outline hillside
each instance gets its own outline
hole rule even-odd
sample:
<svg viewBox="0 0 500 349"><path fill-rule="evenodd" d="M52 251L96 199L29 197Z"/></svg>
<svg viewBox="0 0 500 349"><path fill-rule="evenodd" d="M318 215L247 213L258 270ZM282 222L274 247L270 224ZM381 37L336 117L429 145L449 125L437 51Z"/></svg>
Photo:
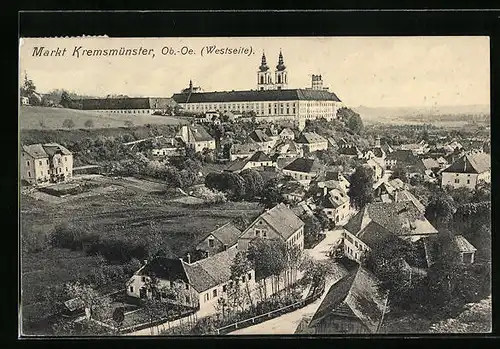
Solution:
<svg viewBox="0 0 500 349"><path fill-rule="evenodd" d="M93 124L92 128L113 128L136 125L137 126L149 124L172 125L186 123L182 119L166 116L157 116L145 114L122 114L122 115L107 113L102 113L71 109L30 106L21 106L19 114L20 129L34 129L45 130L64 129L63 124L64 120L69 119L73 121L76 129L84 129L86 120L92 120ZM132 125L128 124L132 121Z"/></svg>
<svg viewBox="0 0 500 349"><path fill-rule="evenodd" d="M489 105L469 105L467 106L453 106L423 107L419 108L415 107L374 107L360 106L352 108L355 111L360 114L364 122L368 124L379 123L395 123L399 124L404 123L413 123L417 124L424 123L465 124L471 121L472 116L476 122L489 122L490 109Z"/></svg>

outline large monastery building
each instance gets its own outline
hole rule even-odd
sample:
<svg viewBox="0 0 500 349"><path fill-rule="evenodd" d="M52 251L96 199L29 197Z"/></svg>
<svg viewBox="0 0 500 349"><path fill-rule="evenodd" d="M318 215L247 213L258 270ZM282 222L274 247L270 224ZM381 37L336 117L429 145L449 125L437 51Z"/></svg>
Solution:
<svg viewBox="0 0 500 349"><path fill-rule="evenodd" d="M256 115L257 120L262 121L291 120L301 122L310 119L324 118L330 120L336 117L338 109L343 106L339 98L323 86L321 75L312 75L311 88L297 89L288 89L288 74L282 53L280 52L277 65L273 75L268 65L265 54L262 55L262 60L257 72L257 89L253 90L228 91L220 92L202 92L200 88L193 87L192 83L180 93L173 94L172 99L187 112L194 113L205 113L210 111L243 113L253 111Z"/></svg>

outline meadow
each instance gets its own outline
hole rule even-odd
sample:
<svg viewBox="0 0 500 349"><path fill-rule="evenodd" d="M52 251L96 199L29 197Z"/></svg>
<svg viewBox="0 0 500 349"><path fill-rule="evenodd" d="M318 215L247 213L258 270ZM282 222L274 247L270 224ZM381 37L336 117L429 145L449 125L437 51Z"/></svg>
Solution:
<svg viewBox="0 0 500 349"><path fill-rule="evenodd" d="M34 106L21 106L19 113L19 121L20 129L31 130L31 129L40 130L44 130L67 129L63 125L64 121L68 119L73 121L74 125L73 129L93 129L138 126L149 124L158 125L176 125L185 123L185 120L176 117L144 114L115 114L63 108L44 107ZM92 121L92 126L84 125L88 120Z"/></svg>

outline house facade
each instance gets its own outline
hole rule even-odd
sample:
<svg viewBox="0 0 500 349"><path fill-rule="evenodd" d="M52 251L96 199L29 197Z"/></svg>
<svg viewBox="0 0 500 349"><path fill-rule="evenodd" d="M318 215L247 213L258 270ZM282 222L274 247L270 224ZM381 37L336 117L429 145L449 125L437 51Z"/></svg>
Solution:
<svg viewBox="0 0 500 349"><path fill-rule="evenodd" d="M400 202L380 203L372 203L368 204L354 216L350 220L344 227L343 238L345 256L360 263L368 251L388 239L393 240L397 238L412 242L437 234L437 230L433 227L425 217L423 212L411 201L404 201Z"/></svg>
<svg viewBox="0 0 500 349"><path fill-rule="evenodd" d="M490 171L491 167L491 155L486 153L476 154L466 155L460 158L447 168L441 172L441 184L443 187L448 185L455 188L462 187L474 189L482 183L491 183L491 175Z"/></svg>
<svg viewBox="0 0 500 349"><path fill-rule="evenodd" d="M351 213L349 196L342 190L336 188L331 190L330 190L323 200L323 210L329 219L337 224L343 221L349 217Z"/></svg>
<svg viewBox="0 0 500 349"><path fill-rule="evenodd" d="M291 177L303 185L308 186L310 182L320 174L321 174L323 170L323 166L316 159L298 158L286 166L282 170L283 174Z"/></svg>
<svg viewBox="0 0 500 349"><path fill-rule="evenodd" d="M204 316L216 313L216 306L219 299L223 298L227 299L229 288L235 284L231 279L231 265L238 251L236 247L233 247L209 257L190 264L180 259L170 259L162 257L158 257L147 263L132 276L126 284L128 295L135 298L148 299L153 298L153 293L147 286L152 278L158 279L159 298L163 301L177 303L198 308L197 315ZM255 270L250 270L239 279L239 288L248 286L251 290L255 289ZM174 288L177 294L181 293L179 299L171 301L168 290Z"/></svg>
<svg viewBox="0 0 500 349"><path fill-rule="evenodd" d="M31 184L36 185L61 182L71 179L73 175L73 155L68 149L56 143L48 143L46 144L41 144L23 145L21 149L21 156L20 173L21 179Z"/></svg>
<svg viewBox="0 0 500 349"><path fill-rule="evenodd" d="M203 258L207 258L216 254L237 246L238 239L242 232L238 229L231 223L227 223L211 232L204 237L196 246L196 250L202 254Z"/></svg>
<svg viewBox="0 0 500 349"><path fill-rule="evenodd" d="M281 203L277 205L261 214L243 233L238 240L238 250L247 250L252 242L257 239L280 239L284 241L288 247L296 246L303 250L304 246L304 222L297 217L293 211L284 204Z"/></svg>
<svg viewBox="0 0 500 349"><path fill-rule="evenodd" d="M328 147L328 140L319 135L314 132L302 132L299 136L296 141L297 144L301 145L306 153L310 153L321 150L326 150Z"/></svg>
<svg viewBox="0 0 500 349"><path fill-rule="evenodd" d="M184 143L186 147L195 150L195 152L200 152L206 149L210 150L214 150L216 147L215 141L202 126L194 125L184 125L179 131L175 137L180 140Z"/></svg>

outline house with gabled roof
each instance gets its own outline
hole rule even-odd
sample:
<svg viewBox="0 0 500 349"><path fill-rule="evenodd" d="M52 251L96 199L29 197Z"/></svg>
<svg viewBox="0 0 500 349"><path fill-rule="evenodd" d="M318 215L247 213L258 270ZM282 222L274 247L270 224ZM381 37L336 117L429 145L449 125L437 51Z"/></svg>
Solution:
<svg viewBox="0 0 500 349"><path fill-rule="evenodd" d="M302 184L308 186L310 182L324 171L324 167L317 159L303 158L298 158L286 166L282 170L283 174L289 176L293 178Z"/></svg>
<svg viewBox="0 0 500 349"><path fill-rule="evenodd" d="M282 140L294 140L295 136L294 132L290 128L286 127L284 128L283 128L279 134L279 138Z"/></svg>
<svg viewBox="0 0 500 349"><path fill-rule="evenodd" d="M247 250L252 242L257 239L280 239L286 243L290 247L295 245L302 249L304 246L304 223L289 207L281 203L265 211L250 224L240 237L238 241L238 250Z"/></svg>
<svg viewBox="0 0 500 349"><path fill-rule="evenodd" d="M387 303L387 294L380 291L379 286L380 282L373 273L362 267L359 266L347 275L331 286L309 323L300 333L315 334L373 334L378 332L382 324L384 316L389 310Z"/></svg>
<svg viewBox="0 0 500 349"><path fill-rule="evenodd" d="M393 170L396 168L401 167L405 168L406 171L410 177L418 175L423 175L426 169L424 164L421 159L417 156L410 150L403 150L399 149L392 152L393 153L388 154L385 160L386 168L388 170Z"/></svg>
<svg viewBox="0 0 500 349"><path fill-rule="evenodd" d="M259 150L265 151L269 152L274 146L276 142L276 139L274 139L267 135L265 131L260 129L257 129L253 131L247 136L247 138L246 142L250 144L255 144L259 146Z"/></svg>
<svg viewBox="0 0 500 349"><path fill-rule="evenodd" d="M129 296L142 299L151 299L153 295L146 285L153 278L157 280L159 293L154 296L165 302L172 302L167 289L175 287L183 292L180 301L175 302L198 309L198 317L216 313L215 307L219 299L227 298L228 286L232 285L231 274L231 266L238 252L237 248L231 248L224 251L192 263L177 259L162 257L157 257L149 261L136 272L126 283L126 291ZM241 286L248 284L251 290L255 288L255 270L250 270L241 279Z"/></svg>
<svg viewBox="0 0 500 349"><path fill-rule="evenodd" d="M298 144L294 141L290 139L285 139L277 142L271 151L278 158L282 158L303 157L303 148Z"/></svg>
<svg viewBox="0 0 500 349"><path fill-rule="evenodd" d="M369 203L355 215L354 215L344 227L343 239L344 243L344 252L346 256L360 263L365 254L374 247L379 245L381 241L398 238L411 242L419 241L419 239L435 235L437 231L425 217L420 208L416 206L413 201L402 201L398 202L391 202Z"/></svg>
<svg viewBox="0 0 500 349"><path fill-rule="evenodd" d="M214 138L208 134L208 132L202 126L198 125L184 125L179 131L176 136L176 138L182 141L188 149L189 148L193 149L197 152L201 152L205 149L212 150L216 148L216 146Z"/></svg>
<svg viewBox="0 0 500 349"><path fill-rule="evenodd" d="M213 255L224 251L230 248L236 248L239 237L242 233L239 229L234 226L231 222L229 222L211 232L204 236L200 242L196 246L196 250L205 258L209 257Z"/></svg>
<svg viewBox="0 0 500 349"><path fill-rule="evenodd" d="M38 185L50 183L54 183L66 181L72 178L73 174L73 154L65 147L56 143L48 143L44 144L40 144L22 145L21 150L20 178L30 184Z"/></svg>
<svg viewBox="0 0 500 349"><path fill-rule="evenodd" d="M314 132L302 132L296 140L296 143L302 146L305 152L311 153L317 151L322 150L326 150L328 147L328 140Z"/></svg>
<svg viewBox="0 0 500 349"><path fill-rule="evenodd" d="M351 213L350 204L350 199L346 192L338 188L334 188L329 191L321 200L321 206L323 207L323 211L331 221L336 223L337 225L349 217Z"/></svg>
<svg viewBox="0 0 500 349"><path fill-rule="evenodd" d="M482 183L491 183L491 155L486 153L477 153L475 154L466 154L442 171L441 183L442 187L449 185L455 188L461 187L465 187L470 189L474 189Z"/></svg>
<svg viewBox="0 0 500 349"><path fill-rule="evenodd" d="M262 149L262 148L259 144L253 143L246 143L242 144L232 144L232 145L229 151L230 155L229 157L230 161L233 161L237 159L245 159L253 155L255 152L260 151L267 153L269 152L269 149Z"/></svg>
<svg viewBox="0 0 500 349"><path fill-rule="evenodd" d="M273 161L268 155L261 151L257 151L246 159L239 158L229 163L225 170L226 171L231 172L238 173L246 169L258 168L265 167L275 167L275 163Z"/></svg>

